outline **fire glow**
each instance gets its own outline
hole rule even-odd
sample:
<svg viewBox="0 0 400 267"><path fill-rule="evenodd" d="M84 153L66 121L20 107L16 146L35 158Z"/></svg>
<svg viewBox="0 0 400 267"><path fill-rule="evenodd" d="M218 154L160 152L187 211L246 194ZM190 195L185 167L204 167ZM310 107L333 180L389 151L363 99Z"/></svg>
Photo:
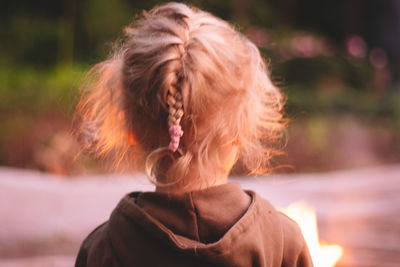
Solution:
<svg viewBox="0 0 400 267"><path fill-rule="evenodd" d="M333 244L323 244L319 242L317 223L316 214L314 210L309 207L304 203L300 202L292 203L289 207L281 211L298 223L302 231L304 237L307 244L315 267L334 267L343 254L343 249L341 246Z"/></svg>

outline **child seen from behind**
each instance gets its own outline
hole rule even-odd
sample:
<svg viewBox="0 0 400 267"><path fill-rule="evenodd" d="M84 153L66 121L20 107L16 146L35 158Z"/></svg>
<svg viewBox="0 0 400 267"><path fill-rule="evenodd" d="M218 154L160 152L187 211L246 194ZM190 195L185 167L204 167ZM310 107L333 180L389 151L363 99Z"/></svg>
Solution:
<svg viewBox="0 0 400 267"><path fill-rule="evenodd" d="M236 183L228 183L228 174L238 159L254 174L268 172L268 161L274 153L273 145L281 136L283 128L281 92L271 83L264 61L255 45L235 30L226 22L204 11L178 3L170 3L154 8L125 29L125 35L109 59L94 66L88 74L87 90L83 95L76 112L76 132L85 149L106 160L115 168L127 170L133 169L145 173L156 186L155 192L133 192L123 198L112 213L108 221L96 228L83 242L76 261L76 266L292 266L312 266L311 258L300 230L296 223L274 209L271 204L252 191L245 191Z"/></svg>

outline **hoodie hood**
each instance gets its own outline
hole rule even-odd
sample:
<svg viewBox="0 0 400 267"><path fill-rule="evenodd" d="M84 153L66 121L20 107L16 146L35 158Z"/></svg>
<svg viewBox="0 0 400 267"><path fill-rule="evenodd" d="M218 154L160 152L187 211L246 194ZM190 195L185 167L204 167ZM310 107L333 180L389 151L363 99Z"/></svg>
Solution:
<svg viewBox="0 0 400 267"><path fill-rule="evenodd" d="M204 190L181 194L145 193L139 194L136 199L136 203L140 208L159 222L176 236L181 236L200 243L207 244L216 242L245 214L251 203L251 197L242 191L239 184L234 184L214 187Z"/></svg>
<svg viewBox="0 0 400 267"><path fill-rule="evenodd" d="M178 194L171 194L156 192L143 193L139 192L130 193L122 199L110 217L108 233L114 251L125 267L132 261L132 249L142 249L148 245L150 250L154 249L154 255L159 255L159 246L166 246L177 255L185 255L192 259L190 264L186 261L187 266L193 266L193 256L211 265L226 266L281 266L283 254L283 244L284 240L280 217L271 204L251 191L243 191L238 183L230 183L223 185L209 188L204 190ZM138 242L142 234L144 241ZM141 229L136 231L131 229Z"/></svg>

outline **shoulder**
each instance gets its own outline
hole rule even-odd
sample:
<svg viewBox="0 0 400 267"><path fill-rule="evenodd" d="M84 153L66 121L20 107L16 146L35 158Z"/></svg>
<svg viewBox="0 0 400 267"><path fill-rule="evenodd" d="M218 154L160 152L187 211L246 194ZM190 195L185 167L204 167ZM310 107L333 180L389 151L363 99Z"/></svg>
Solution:
<svg viewBox="0 0 400 267"><path fill-rule="evenodd" d="M83 241L76 259L75 265L76 267L91 266L102 266L99 262L103 262L105 257L110 254L111 250L110 245L108 238L108 221L95 228Z"/></svg>
<svg viewBox="0 0 400 267"><path fill-rule="evenodd" d="M292 219L283 213L279 211L266 199L260 196L256 193L252 192L252 193L255 198L255 200L261 203L262 209L262 214L266 213L270 214L269 218L274 221L274 227L277 231L280 228L281 235L285 245L290 244L295 247L302 247L305 243L302 233L298 224Z"/></svg>
<svg viewBox="0 0 400 267"><path fill-rule="evenodd" d="M100 244L105 242L107 238L108 224L108 220L97 227L91 232L89 234L85 239L83 242L81 247L84 248L88 249L92 247L98 246Z"/></svg>
<svg viewBox="0 0 400 267"><path fill-rule="evenodd" d="M283 255L283 266L313 266L312 260L305 240L301 230L298 224L294 220L290 218L286 215L281 212L278 212L282 227L284 248Z"/></svg>
<svg viewBox="0 0 400 267"><path fill-rule="evenodd" d="M305 243L302 232L298 224L292 219L283 213L279 211L277 213L281 223L283 232L284 240L296 246L303 246Z"/></svg>
<svg viewBox="0 0 400 267"><path fill-rule="evenodd" d="M305 243L301 230L298 224L292 219L283 213L277 210L267 199L257 196L259 201L262 203L263 213L267 212L272 216L269 216L270 220L274 220L274 228L278 230L280 228L281 235L285 245L290 245L294 247L302 247Z"/></svg>
<svg viewBox="0 0 400 267"><path fill-rule="evenodd" d="M299 225L295 221L276 209L268 200L254 194L262 206L264 222L267 217L270 222L270 229L275 229L274 233L276 238L282 241L279 249L282 256L282 262L281 266L288 267L309 267L313 266L312 260L306 243ZM266 213L269 215L264 218Z"/></svg>

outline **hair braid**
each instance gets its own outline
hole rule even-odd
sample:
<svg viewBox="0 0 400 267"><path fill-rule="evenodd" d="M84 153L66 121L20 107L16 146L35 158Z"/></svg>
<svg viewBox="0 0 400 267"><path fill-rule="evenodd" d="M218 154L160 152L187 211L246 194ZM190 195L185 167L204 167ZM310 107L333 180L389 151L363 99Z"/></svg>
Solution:
<svg viewBox="0 0 400 267"><path fill-rule="evenodd" d="M169 108L168 126L170 127L174 125L179 125L181 120L184 113L183 108L182 97L180 93L179 92L175 92L175 94L170 90L168 94L168 101L167 101Z"/></svg>
<svg viewBox="0 0 400 267"><path fill-rule="evenodd" d="M166 101L168 105L168 122L169 132L171 139L168 149L174 152L178 149L179 145L180 138L182 137L183 133L180 123L184 114L182 94L179 89L181 79L179 77L179 73L182 71L178 68L182 68L182 64L180 61L179 67L170 74L175 76L172 83L168 86L167 97ZM184 51L183 46L178 44L180 56L178 57L181 62Z"/></svg>

